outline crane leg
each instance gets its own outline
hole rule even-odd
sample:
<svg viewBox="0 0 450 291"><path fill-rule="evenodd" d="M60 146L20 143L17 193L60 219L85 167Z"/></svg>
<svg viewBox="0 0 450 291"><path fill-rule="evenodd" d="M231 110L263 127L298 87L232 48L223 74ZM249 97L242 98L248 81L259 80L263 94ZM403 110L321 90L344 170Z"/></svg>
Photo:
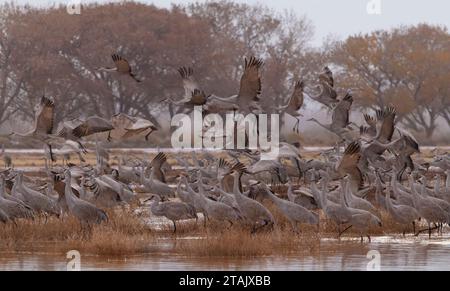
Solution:
<svg viewBox="0 0 450 291"><path fill-rule="evenodd" d="M299 119L296 118L296 122L293 128L293 131L298 133L299 131Z"/></svg>
<svg viewBox="0 0 450 291"><path fill-rule="evenodd" d="M203 218L204 222L204 228L206 228L206 224L208 217L206 213L203 213L204 219Z"/></svg>
<svg viewBox="0 0 450 291"><path fill-rule="evenodd" d="M152 132L152 130L145 136L145 140L148 141L149 136Z"/></svg>
<svg viewBox="0 0 450 291"><path fill-rule="evenodd" d="M299 234L297 223L297 222L292 221L291 223L293 232L297 234Z"/></svg>
<svg viewBox="0 0 450 291"><path fill-rule="evenodd" d="M341 232L339 233L339 237L353 226L351 225L345 229ZM340 227L339 228L340 230Z"/></svg>

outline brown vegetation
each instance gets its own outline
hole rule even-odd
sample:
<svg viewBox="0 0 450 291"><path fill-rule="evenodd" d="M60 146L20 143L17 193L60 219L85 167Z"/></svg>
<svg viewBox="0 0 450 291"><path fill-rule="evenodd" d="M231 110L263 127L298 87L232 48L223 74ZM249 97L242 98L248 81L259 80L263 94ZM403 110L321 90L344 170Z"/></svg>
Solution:
<svg viewBox="0 0 450 291"><path fill-rule="evenodd" d="M197 226L193 221L180 223L176 234L172 233L171 223L165 224L155 230L145 224L144 220L130 211L121 210L109 211L110 222L93 227L91 233L83 232L78 222L72 217L66 217L62 220L50 217L46 223L42 217L33 221L17 220L17 225L9 224L0 227L0 251L24 251L31 252L44 250L64 253L73 249L87 254L105 256L124 256L138 254L158 253L162 250L158 245L162 239L167 240L172 246L172 252L182 255L214 257L249 257L273 255L294 255L310 254L320 249L320 238L337 238L337 227L321 216L320 231L314 226L302 226L299 234L292 232L289 224L273 205L267 204L275 217L277 224L273 230L265 230L252 234L248 228L237 225L230 227L226 224L218 222L208 222L206 230L200 220ZM403 231L403 227L393 222L386 213L382 213L383 228L375 228L370 232L374 235L393 234L399 234ZM357 237L359 235L350 229L343 237Z"/></svg>

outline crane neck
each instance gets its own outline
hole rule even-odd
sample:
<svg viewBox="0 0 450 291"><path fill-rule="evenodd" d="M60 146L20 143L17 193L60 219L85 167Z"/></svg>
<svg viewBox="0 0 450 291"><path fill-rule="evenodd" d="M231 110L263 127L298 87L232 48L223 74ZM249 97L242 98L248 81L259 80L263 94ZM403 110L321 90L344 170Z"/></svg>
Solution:
<svg viewBox="0 0 450 291"><path fill-rule="evenodd" d="M435 193L439 193L440 191L440 186L441 180L440 175L438 175L436 176L435 187Z"/></svg>
<svg viewBox="0 0 450 291"><path fill-rule="evenodd" d="M449 169L446 173L446 187L449 191L450 189L450 171Z"/></svg>
<svg viewBox="0 0 450 291"><path fill-rule="evenodd" d="M390 195L391 190L392 189L388 188L386 190L386 206L388 209L390 209L388 208L393 209L392 200L391 202ZM380 194L377 191L378 195Z"/></svg>

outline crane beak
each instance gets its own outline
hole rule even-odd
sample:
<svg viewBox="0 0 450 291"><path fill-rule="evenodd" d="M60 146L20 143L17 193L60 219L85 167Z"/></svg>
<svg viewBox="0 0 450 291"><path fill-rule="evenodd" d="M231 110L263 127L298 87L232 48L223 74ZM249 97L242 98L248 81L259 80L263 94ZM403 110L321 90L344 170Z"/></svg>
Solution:
<svg viewBox="0 0 450 291"><path fill-rule="evenodd" d="M149 201L153 200L154 196L151 197L143 201L143 203L149 202Z"/></svg>

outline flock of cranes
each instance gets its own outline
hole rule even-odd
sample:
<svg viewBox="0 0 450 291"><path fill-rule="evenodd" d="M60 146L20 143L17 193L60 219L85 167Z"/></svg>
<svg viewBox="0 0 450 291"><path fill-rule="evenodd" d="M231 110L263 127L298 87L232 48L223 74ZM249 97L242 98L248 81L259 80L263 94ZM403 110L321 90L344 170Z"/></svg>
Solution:
<svg viewBox="0 0 450 291"><path fill-rule="evenodd" d="M44 146L46 165L39 178L26 176L24 172L13 168L13 161L2 146L5 169L0 171L0 221L6 223L22 219L34 219L39 216L61 216L72 215L78 219L83 227L89 228L94 224L109 222L105 209L128 204L151 203L150 210L155 216L163 216L172 221L176 232L178 221L202 219L205 226L211 220L225 223L226 228L238 224L248 227L251 233L273 229L278 223L268 204L276 208L291 225L293 232L300 233L303 224L318 226L325 219L336 224L339 238L349 227L370 239L372 229L383 226L381 212L385 212L395 221L404 227L404 234L411 229L417 236L422 230L416 230L417 221L425 221L430 238L434 229L442 233L444 225L450 223L450 154L436 154L434 161L420 164L411 159L413 155L420 152L418 144L414 137L396 124L396 110L391 105L377 110L374 115L364 114L365 124L358 126L349 119L353 98L350 90L340 99L337 93L332 71L327 67L318 75L318 84L313 88L308 88L303 80L296 82L292 94L283 106L263 105L260 73L263 61L254 57L245 60L238 94L230 97L207 95L196 80L192 68L183 67L179 69L185 92L181 100L164 100L184 109L202 106L207 113L225 113L231 111L243 113L279 113L288 114L297 119L293 130L299 132L301 110L305 97L321 103L332 112L331 123L323 124L315 119L310 119L329 131L340 140L333 149L321 152L321 158L309 160L302 156L300 143L280 142L278 158L264 161L261 150L228 150L218 154L202 150L193 152L189 158L183 155L160 152L151 159L120 157L110 157L110 151L97 142L95 146L96 162L93 166L84 160L86 137L108 132L108 139L124 140L135 136L148 138L158 127L149 120L120 113L108 119L96 116L64 121L56 127L54 123L55 101L44 95L35 109L36 114L33 128L27 132L13 132L6 138L40 143ZM113 72L129 76L137 82L146 81L137 78L127 60L116 54L112 56L115 68L99 68L98 72ZM61 165L54 164L55 158L52 148L60 145L59 152L78 154L80 165L69 163ZM428 185L431 166L435 170L434 187ZM274 190L280 185L287 185L287 196ZM148 194L143 201L136 192Z"/></svg>

